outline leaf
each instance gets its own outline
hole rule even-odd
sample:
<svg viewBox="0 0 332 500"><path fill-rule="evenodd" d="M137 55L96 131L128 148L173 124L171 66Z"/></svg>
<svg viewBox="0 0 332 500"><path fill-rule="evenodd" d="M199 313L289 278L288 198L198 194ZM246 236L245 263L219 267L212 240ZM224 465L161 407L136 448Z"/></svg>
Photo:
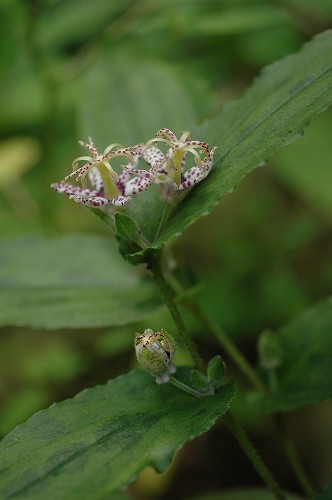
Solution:
<svg viewBox="0 0 332 500"><path fill-rule="evenodd" d="M279 9L262 3L257 5L243 5L239 7L224 9L221 15L216 15L216 12L206 13L199 19L194 31L200 34L211 35L226 35L235 34L265 28L269 28L287 21L287 17Z"/></svg>
<svg viewBox="0 0 332 500"><path fill-rule="evenodd" d="M57 287L51 288L47 287L32 289L28 288L12 289L0 289L1 310L0 315L0 325L29 326L40 329L79 328L95 328L124 325L136 322L145 318L154 312L161 304L153 288L147 285L141 285L134 288L118 290L96 287Z"/></svg>
<svg viewBox="0 0 332 500"><path fill-rule="evenodd" d="M128 146L144 142L153 137L161 127L184 130L197 120L197 111L180 76L173 67L167 64L142 58L141 55L135 57L124 49L104 53L102 58L87 72L83 80L81 105L79 109L79 121L82 139L91 136L101 150L114 141ZM136 220L139 228L149 241L153 240L157 230L163 209L157 186L151 188L135 197L126 208L128 215ZM138 257L132 259L137 263L146 260ZM131 252L129 248L127 253L139 254L136 248Z"/></svg>
<svg viewBox="0 0 332 500"><path fill-rule="evenodd" d="M259 165L263 164L276 150L291 143L302 135L313 116L327 108L332 103L332 63L330 55L332 50L332 31L327 31L306 44L301 51L267 67L242 98L226 106L216 118L195 129L188 123L186 128L192 130L194 139L207 140L211 146L217 146L214 168L206 179L191 190L188 196L173 212L158 239L151 244L151 248L159 249L171 238L182 233L201 216L208 214L224 195L234 190L242 177ZM136 219L140 226L140 213Z"/></svg>
<svg viewBox="0 0 332 500"><path fill-rule="evenodd" d="M125 214L116 211L114 215L115 227L118 235L122 238L131 242L135 242L139 239L140 231L134 219Z"/></svg>
<svg viewBox="0 0 332 500"><path fill-rule="evenodd" d="M332 494L332 481L330 481L324 488L320 493L317 498L317 500L328 500L331 498Z"/></svg>
<svg viewBox="0 0 332 500"><path fill-rule="evenodd" d="M119 16L125 12L131 4L129 0L122 1L121 3L104 0L96 0L92 3L88 0L73 0L70 2L62 1L52 2L43 12L36 27L36 41L39 49L48 53L55 51L64 51L69 47L75 47L84 42L90 42L104 30L110 23L114 30L112 23Z"/></svg>
<svg viewBox="0 0 332 500"><path fill-rule="evenodd" d="M160 473L169 467L176 451L187 441L207 431L214 423L217 417L226 412L235 393L234 385L230 384L222 389L213 397L195 398L179 391L170 384L159 388L150 376L142 372L134 371L110 381L107 385L85 390L72 399L54 404L49 408L36 414L24 424L15 428L0 444L1 465L0 476L0 496L6 498L13 496L27 500L54 496L54 491L60 491L64 498L79 499L106 498L107 493L124 488L134 481L140 471L150 464Z"/></svg>
<svg viewBox="0 0 332 500"><path fill-rule="evenodd" d="M142 283L131 267L127 266L107 239L94 235L93 238L88 236L74 236L55 239L45 239L41 237L27 238L10 241L3 241L0 250L0 299L2 306L0 310L0 325L29 326L48 329L61 328L87 328L129 324L144 318L161 306L154 289L151 285Z"/></svg>
<svg viewBox="0 0 332 500"><path fill-rule="evenodd" d="M275 496L272 492L264 488L244 488L224 490L212 493L204 493L204 495L198 495L190 498L187 500L274 500ZM292 494L287 494L287 499L294 500L299 500L304 497Z"/></svg>
<svg viewBox="0 0 332 500"><path fill-rule="evenodd" d="M225 375L226 368L224 363L220 355L217 355L209 361L207 369L207 376L209 383L211 383L215 388L219 387Z"/></svg>
<svg viewBox="0 0 332 500"><path fill-rule="evenodd" d="M269 412L288 411L308 405L321 402L332 397L332 339L331 335L332 327L332 298L329 298L280 331L278 337L281 353L281 366L277 370L277 388L274 393L261 399L260 404L263 410Z"/></svg>
<svg viewBox="0 0 332 500"><path fill-rule="evenodd" d="M306 203L310 204L314 209L318 209L331 218L332 206L332 202L330 188L332 181L332 172L330 167L332 163L331 139L332 119L332 113L329 111L317 117L311 125L303 141L292 145L291 147L280 151L276 156L273 168L273 174L286 183L288 188L292 189L297 195L302 197Z"/></svg>
<svg viewBox="0 0 332 500"><path fill-rule="evenodd" d="M83 96L79 110L82 139L91 136L101 149L113 142L120 142L126 146L148 141L162 126L177 129L185 129L196 120L197 114L195 108L179 75L172 66L156 61L150 61L139 56L135 57L125 50L112 50L104 55L87 73L83 81Z"/></svg>

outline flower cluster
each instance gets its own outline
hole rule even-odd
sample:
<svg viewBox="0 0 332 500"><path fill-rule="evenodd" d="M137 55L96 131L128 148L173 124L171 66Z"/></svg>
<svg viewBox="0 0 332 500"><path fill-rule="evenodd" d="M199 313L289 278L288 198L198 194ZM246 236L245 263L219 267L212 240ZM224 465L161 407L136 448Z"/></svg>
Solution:
<svg viewBox="0 0 332 500"><path fill-rule="evenodd" d="M182 191L205 179L212 167L215 148L210 149L206 142L194 140L190 140L190 133L185 131L179 139L168 129L164 128L157 132L156 136L146 143L124 148L119 144L110 144L103 153L99 153L91 139L87 143L79 142L89 151L90 155L78 157L73 163L73 171L61 182L52 184L51 187L57 192L68 195L76 203L101 209L105 205L122 206L133 198L132 197L143 191L153 184L159 184L162 201L172 202L177 191ZM117 173L111 166L111 160L117 157L124 157L127 163L121 166L121 172ZM194 165L188 168L188 153L192 153L194 160ZM81 186L75 186L67 181L76 176L76 181L81 181ZM164 152L157 146L158 142L164 144L167 150ZM142 160L146 162L147 168L139 168ZM78 165L82 160L83 166Z"/></svg>

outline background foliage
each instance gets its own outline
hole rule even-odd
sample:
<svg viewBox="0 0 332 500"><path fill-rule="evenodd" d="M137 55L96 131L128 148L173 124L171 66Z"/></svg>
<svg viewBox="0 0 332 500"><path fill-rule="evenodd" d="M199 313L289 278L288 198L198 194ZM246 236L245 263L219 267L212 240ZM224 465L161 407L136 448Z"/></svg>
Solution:
<svg viewBox="0 0 332 500"><path fill-rule="evenodd" d="M77 141L92 136L101 149L114 140L132 144L151 136L164 125L178 133L188 128L211 132L203 120L213 118L224 103L239 98L264 66L300 49L303 43L332 26L332 9L329 0L254 0L114 1L48 0L40 1L6 0L1 3L0 88L0 204L0 222L2 237L0 252L1 311L0 388L1 398L0 431L2 436L38 410L123 373L135 365L132 349L133 331L163 326L171 331L174 326L151 286L143 266L130 267L118 256L107 227L91 213L49 190L49 185L69 172L72 159L82 153ZM202 282L199 297L209 316L221 324L255 364L259 364L256 345L258 335L267 327L280 332L282 346L288 357L280 369L280 391L264 403L241 395L247 385L240 380L237 416L248 428L281 481L296 493L298 487L288 472L281 447L273 438L273 423L267 418L262 426L261 410L292 410L287 419L307 469L319 490L331 476L330 434L331 405L324 401L329 390L326 374L331 365L320 357L332 350L327 337L331 324L329 295L332 287L332 267L330 255L331 212L331 111L315 117L303 138L270 159L267 169L257 169L237 186L239 178L231 178L226 190L235 189L209 216L199 219L172 248L184 269L179 271L189 287ZM209 433L184 446L167 475L157 476L147 468L130 493L139 498L181 498L203 491L261 483L220 423ZM204 355L210 357L221 350L188 313L186 318ZM293 364L289 365L301 346L289 340L298 331L302 342L316 345ZM218 143L218 154L224 155L239 139L229 134L228 141ZM320 369L322 395L317 394L311 372L313 364ZM301 382L313 383L310 400L301 401ZM260 119L259 92L256 105L248 113L248 120ZM217 130L231 116L235 105L224 108ZM318 333L309 327L315 314L321 322ZM287 406L281 391L288 389L289 376L294 397L288 392ZM45 309L34 309L35 296L44 301ZM150 308L141 302L142 290L150 297ZM186 353L179 351L176 363L186 363ZM322 404L296 410L304 404L317 402ZM306 313L316 303L325 300L316 310ZM104 314L93 315L95 303ZM231 375L239 376L230 365ZM294 79L301 77L300 67Z"/></svg>

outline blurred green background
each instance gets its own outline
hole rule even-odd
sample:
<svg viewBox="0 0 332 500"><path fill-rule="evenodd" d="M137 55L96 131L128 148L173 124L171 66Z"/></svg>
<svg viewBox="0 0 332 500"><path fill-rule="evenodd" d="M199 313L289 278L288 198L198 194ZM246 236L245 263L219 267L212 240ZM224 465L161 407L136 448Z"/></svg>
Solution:
<svg viewBox="0 0 332 500"><path fill-rule="evenodd" d="M224 103L241 95L263 66L297 50L314 35L332 26L332 0L87 0L3 0L0 4L0 153L0 225L2 239L12 239L29 234L57 236L67 233L109 234L109 229L90 212L51 191L49 184L63 178L71 169L71 160L83 153L76 141L92 136L101 150L112 142L135 143L153 135L160 127L169 126L177 133L212 116ZM175 246L173 251L184 268L188 284L202 283L201 300L209 314L224 327L253 362L257 363L256 342L258 334L267 327L276 329L332 292L331 232L332 222L332 152L331 147L332 113L328 111L314 119L303 138L271 159L267 168L257 170L241 182L236 192L226 197L210 216L199 220ZM133 332L147 326L173 328L170 319L163 310L145 323L114 329L45 332L20 328L2 328L0 336L0 436L39 409L73 395L85 387L102 383L135 365L132 349ZM211 433L196 440L183 449L169 473L158 478L150 471L145 472L133 491L138 498L179 498L202 491L245 484L261 484L235 444L219 424ZM325 428L332 411L331 406L324 404L289 414L289 421L302 457L317 487L322 487L332 473L332 461ZM280 479L296 492L297 487L287 470L279 444L273 441L271 423L239 408L238 412ZM188 320L204 353L209 356L220 351L211 339L206 339L196 323L188 316ZM132 272L145 273L138 266Z"/></svg>

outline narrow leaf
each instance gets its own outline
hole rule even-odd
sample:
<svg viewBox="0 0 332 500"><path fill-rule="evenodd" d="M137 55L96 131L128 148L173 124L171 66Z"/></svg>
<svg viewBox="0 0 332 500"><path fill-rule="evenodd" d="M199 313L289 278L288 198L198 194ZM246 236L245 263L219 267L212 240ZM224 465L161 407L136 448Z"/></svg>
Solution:
<svg viewBox="0 0 332 500"><path fill-rule="evenodd" d="M134 219L125 214L118 212L114 213L115 227L118 236L130 242L136 242L140 234L140 231Z"/></svg>

